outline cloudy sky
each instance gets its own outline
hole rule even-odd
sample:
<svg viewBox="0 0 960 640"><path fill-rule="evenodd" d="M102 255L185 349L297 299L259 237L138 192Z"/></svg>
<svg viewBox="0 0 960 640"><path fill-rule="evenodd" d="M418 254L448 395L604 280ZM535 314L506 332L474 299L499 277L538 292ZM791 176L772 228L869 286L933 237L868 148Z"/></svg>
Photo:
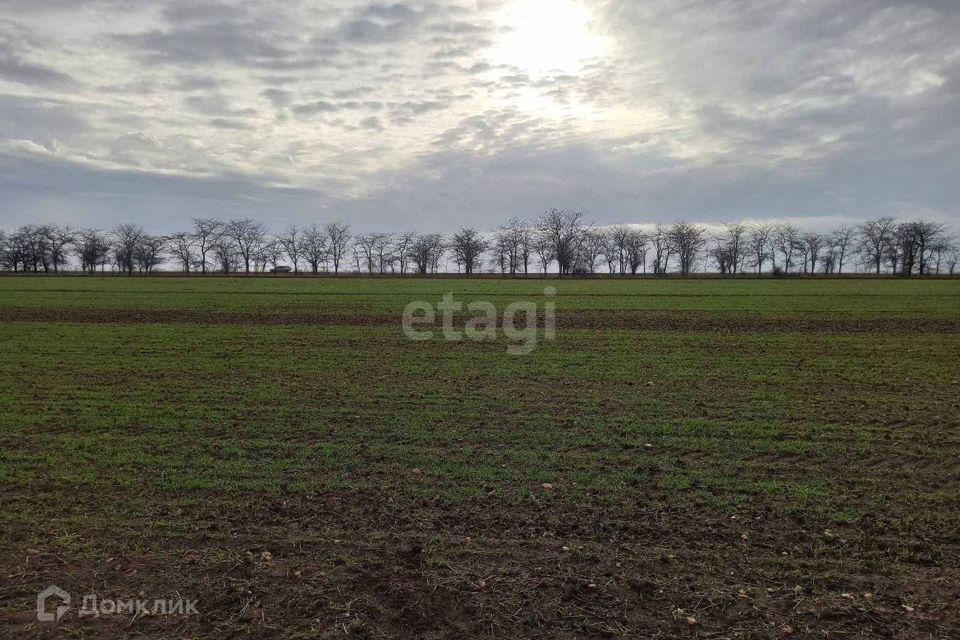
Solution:
<svg viewBox="0 0 960 640"><path fill-rule="evenodd" d="M597 223L780 218L832 221L886 215L957 220L960 209L960 4L955 0L458 0L375 2L363 0L202 2L198 0L0 0L0 228L45 221L104 227L129 219L166 233L201 215L257 217L277 228L293 223L342 218L358 229L448 231L467 224L488 228L515 215L532 216L548 207L585 208Z"/></svg>

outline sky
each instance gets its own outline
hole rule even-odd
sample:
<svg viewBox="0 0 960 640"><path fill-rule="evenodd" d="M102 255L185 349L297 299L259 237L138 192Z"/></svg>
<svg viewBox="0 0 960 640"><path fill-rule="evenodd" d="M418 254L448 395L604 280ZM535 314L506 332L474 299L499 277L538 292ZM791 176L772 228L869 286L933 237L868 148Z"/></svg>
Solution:
<svg viewBox="0 0 960 640"><path fill-rule="evenodd" d="M104 228L133 221L158 234L187 228L194 216L253 217L278 230L292 224L341 219L358 231L452 231L463 225L489 229L513 217L533 217L549 207L583 209L597 224L788 219L810 227L886 215L954 222L960 218L960 6L957 0L456 0L377 2L361 0L204 2L183 0L0 0L0 228L45 222Z"/></svg>

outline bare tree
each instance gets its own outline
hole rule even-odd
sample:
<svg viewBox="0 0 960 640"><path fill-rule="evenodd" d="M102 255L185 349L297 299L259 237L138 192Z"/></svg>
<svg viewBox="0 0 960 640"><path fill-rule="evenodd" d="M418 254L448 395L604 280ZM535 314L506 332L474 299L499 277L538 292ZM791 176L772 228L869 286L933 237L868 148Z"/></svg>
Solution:
<svg viewBox="0 0 960 640"><path fill-rule="evenodd" d="M946 228L944 224L927 220L920 220L913 222L918 245L918 270L920 275L924 275L929 273L929 265L932 253L932 248L943 239L943 235Z"/></svg>
<svg viewBox="0 0 960 640"><path fill-rule="evenodd" d="M408 261L409 255L417 236L416 232L404 232L398 236L394 244L394 253L395 260L398 264L401 275L406 274L408 269Z"/></svg>
<svg viewBox="0 0 960 640"><path fill-rule="evenodd" d="M816 272L816 265L821 252L825 244L825 240L824 236L818 233L808 233L803 236L802 240L804 248L804 272L812 274ZM809 272L806 268L809 261Z"/></svg>
<svg viewBox="0 0 960 640"><path fill-rule="evenodd" d="M945 225L930 221L919 220L898 224L895 229L891 245L888 250L892 268L896 271L899 262L899 270L902 275L909 276L916 272L920 275L928 274L928 266L931 255L931 250L942 237Z"/></svg>
<svg viewBox="0 0 960 640"><path fill-rule="evenodd" d="M36 256L36 251L40 248L33 237L36 232L36 227L26 226L18 229L7 237L3 246L3 253L2 257L5 268L11 269L15 272L21 271L26 272L32 267L36 273L39 262Z"/></svg>
<svg viewBox="0 0 960 640"><path fill-rule="evenodd" d="M20 259L15 239L13 235L9 236L0 228L0 268L17 272L19 271Z"/></svg>
<svg viewBox="0 0 960 640"><path fill-rule="evenodd" d="M608 274L615 275L618 271L620 263L620 256L618 247L611 229L607 229L603 234L601 249L603 259L607 266Z"/></svg>
<svg viewBox="0 0 960 640"><path fill-rule="evenodd" d="M15 263L21 264L23 272L30 271L37 273L42 268L45 272L50 270L50 257L49 244L45 227L33 225L27 225L19 228L13 233L9 241L13 248L12 255L15 259Z"/></svg>
<svg viewBox="0 0 960 640"><path fill-rule="evenodd" d="M133 224L119 224L112 231L114 253L116 262L119 269L127 271L128 275L132 274L135 267L136 253L138 246L145 235L144 230L140 226Z"/></svg>
<svg viewBox="0 0 960 640"><path fill-rule="evenodd" d="M598 261L603 253L605 238L603 233L598 230L588 229L583 232L583 238L581 242L581 247L576 264L574 268L575 272L589 273L594 273L596 269Z"/></svg>
<svg viewBox="0 0 960 640"><path fill-rule="evenodd" d="M842 274L844 263L852 247L857 231L855 227L849 225L845 225L833 231L830 237L835 252L836 272Z"/></svg>
<svg viewBox="0 0 960 640"><path fill-rule="evenodd" d="M45 236L46 246L49 253L50 262L53 268L54 272L58 272L60 266L66 263L67 259L67 247L75 241L77 231L65 226L49 225L42 227L42 232Z"/></svg>
<svg viewBox="0 0 960 640"><path fill-rule="evenodd" d="M491 263L496 271L497 270L502 274L507 274L510 264L510 254L508 237L504 234L499 232L494 235L494 243L492 247L492 254Z"/></svg>
<svg viewBox="0 0 960 640"><path fill-rule="evenodd" d="M451 238L450 247L454 263L461 267L464 273L469 276L482 264L482 254L488 249L488 244L474 228L462 228Z"/></svg>
<svg viewBox="0 0 960 640"><path fill-rule="evenodd" d="M266 237L266 228L262 223L258 223L249 218L231 220L223 226L223 236L232 241L243 262L245 274L249 274L251 270L251 263L256 253L261 247Z"/></svg>
<svg viewBox="0 0 960 640"><path fill-rule="evenodd" d="M219 220L212 218L197 218L193 220L193 230L192 234L199 253L201 272L206 275L207 265L207 255L213 245L222 232L223 227L223 223Z"/></svg>
<svg viewBox="0 0 960 640"><path fill-rule="evenodd" d="M379 233L374 246L374 254L380 274L386 273L387 268L393 264L394 257L393 254L393 235L389 233Z"/></svg>
<svg viewBox="0 0 960 640"><path fill-rule="evenodd" d="M734 258L723 234L714 234L711 239L714 246L707 251L708 256L712 258L721 274L725 274L734 273Z"/></svg>
<svg viewBox="0 0 960 640"><path fill-rule="evenodd" d="M423 274L432 273L436 271L439 262L444 252L444 245L442 235L433 233L435 234L423 234L416 237L411 248L410 257L414 264L418 273Z"/></svg>
<svg viewBox="0 0 960 640"><path fill-rule="evenodd" d="M530 263L534 252L533 243L533 231L529 223L516 219L513 221L514 231L514 235L518 242L519 252L519 262L525 275L529 274Z"/></svg>
<svg viewBox="0 0 960 640"><path fill-rule="evenodd" d="M269 237L260 245L255 258L256 270L264 272L269 265L274 269L278 267L285 254L283 246L277 237Z"/></svg>
<svg viewBox="0 0 960 640"><path fill-rule="evenodd" d="M370 233L355 237L355 249L367 268L367 272L372 274L376 271L383 273L384 267L383 258L389 242L389 235L381 233ZM358 261L358 270L360 270L360 265Z"/></svg>
<svg viewBox="0 0 960 640"><path fill-rule="evenodd" d="M547 274L549 266L555 259L553 246L549 238L538 233L534 236L532 245L534 252L537 257L541 267L542 273Z"/></svg>
<svg viewBox="0 0 960 640"><path fill-rule="evenodd" d="M15 253L19 258L23 272L31 271L37 273L42 259L40 256L43 250L42 242L40 242L38 228L32 225L29 225L18 228L14 234Z"/></svg>
<svg viewBox="0 0 960 640"><path fill-rule="evenodd" d="M650 240L650 236L637 229L631 229L627 236L626 242L627 256L627 265L631 275L636 275L638 270L642 267L644 273L646 273L646 260L648 244Z"/></svg>
<svg viewBox="0 0 960 640"><path fill-rule="evenodd" d="M356 267L358 271L362 271L362 264L365 264L368 272L372 274L374 270L374 250L375 238L373 234L358 235L354 239L354 251L356 259Z"/></svg>
<svg viewBox="0 0 960 640"><path fill-rule="evenodd" d="M889 243L884 250L883 257L886 261L890 272L896 274L900 272L902 268L901 264L907 264L906 254L911 248L912 243L906 232L907 228L898 228L892 235Z"/></svg>
<svg viewBox="0 0 960 640"><path fill-rule="evenodd" d="M705 237L706 233L701 227L685 222L678 222L670 227L669 236L677 254L680 265L680 271L682 275L687 275L694 270L697 258L706 241Z"/></svg>
<svg viewBox="0 0 960 640"><path fill-rule="evenodd" d="M74 243L75 251L80 260L81 270L85 272L93 273L98 266L104 270L109 258L111 247L110 241L107 235L96 229L85 229L78 232L77 237Z"/></svg>
<svg viewBox="0 0 960 640"><path fill-rule="evenodd" d="M304 258L309 265L313 274L317 274L320 265L326 262L329 254L327 242L327 235L326 231L315 224L313 224L303 230L303 235L301 249Z"/></svg>
<svg viewBox="0 0 960 640"><path fill-rule="evenodd" d="M611 254L608 259L615 257L616 266L621 275L626 275L628 268L628 247L632 231L631 228L625 225L617 225L607 229L607 234L608 246Z"/></svg>
<svg viewBox="0 0 960 640"><path fill-rule="evenodd" d="M796 252L801 245L800 240L800 233L798 228L790 224L778 224L774 229L773 234L773 244L776 250L780 252L783 258L783 268L785 273L789 273L793 264L793 258Z"/></svg>
<svg viewBox="0 0 960 640"><path fill-rule="evenodd" d="M364 260L362 252L361 247L355 243L353 243L352 248L352 252L354 259L355 263L355 267L354 271L357 273L362 273L363 270L362 267Z"/></svg>
<svg viewBox="0 0 960 640"><path fill-rule="evenodd" d="M747 248L747 228L742 222L732 223L721 223L724 230L719 239L718 245L723 249L719 252L726 263L727 268L730 273L735 274L739 273L746 258Z"/></svg>
<svg viewBox="0 0 960 640"><path fill-rule="evenodd" d="M763 266L770 256L768 252L771 246L771 238L773 231L773 227L768 224L755 224L750 227L747 236L747 242L749 246L749 251L752 258L752 264L756 269L758 275L763 272Z"/></svg>
<svg viewBox="0 0 960 640"><path fill-rule="evenodd" d="M496 261L499 267L501 273L508 273L512 275L518 272L519 264L519 243L516 237L513 220L499 227L494 234L494 245L497 256Z"/></svg>
<svg viewBox="0 0 960 640"><path fill-rule="evenodd" d="M662 225L658 224L651 238L652 246L654 253L654 274L661 275L667 272L670 259L674 249L674 243L669 229Z"/></svg>
<svg viewBox="0 0 960 640"><path fill-rule="evenodd" d="M299 274L299 263L304 252L303 248L304 238L305 234L301 232L297 226L293 225L278 236L278 241L284 253L291 262L293 268L294 274Z"/></svg>
<svg viewBox="0 0 960 640"><path fill-rule="evenodd" d="M529 225L515 217L496 229L493 246L498 255L497 259L501 272L513 275L522 272L526 274L529 270L529 265L533 251L532 242L532 232Z"/></svg>
<svg viewBox="0 0 960 640"><path fill-rule="evenodd" d="M875 274L880 275L882 261L887 250L891 245L895 228L894 218L884 217L865 221L858 226L861 245L866 260L872 263L875 268Z"/></svg>
<svg viewBox="0 0 960 640"><path fill-rule="evenodd" d="M585 213L581 211L572 211L552 209L543 214L539 219L537 225L537 233L548 241L553 255L558 264L558 271L561 276L571 273L578 259L587 228L584 222Z"/></svg>
<svg viewBox="0 0 960 640"><path fill-rule="evenodd" d="M957 265L960 260L960 248L954 243L950 243L945 255L945 262L949 275L955 275Z"/></svg>
<svg viewBox="0 0 960 640"><path fill-rule="evenodd" d="M348 250L351 236L349 230L349 225L339 222L331 222L326 224L324 228L327 237L329 256L332 261L335 273L338 273L342 261Z"/></svg>
<svg viewBox="0 0 960 640"><path fill-rule="evenodd" d="M155 268L163 263L163 254L166 250L167 241L165 237L143 234L134 248L133 253L133 260L136 264L139 271L148 274L152 273Z"/></svg>
<svg viewBox="0 0 960 640"><path fill-rule="evenodd" d="M213 255L216 266L220 271L226 274L236 271L238 267L239 255L233 242L227 236L218 236L211 244L209 248Z"/></svg>
<svg viewBox="0 0 960 640"><path fill-rule="evenodd" d="M928 269L928 274L931 269L938 276L941 272L941 265L944 264L944 259L948 257L953 248L952 243L947 238L943 237L938 239L930 246L931 259L931 263Z"/></svg>
<svg viewBox="0 0 960 640"><path fill-rule="evenodd" d="M189 273L192 265L196 262L196 256L194 251L197 241L194 235L189 232L176 232L169 237L169 249L172 256L181 266L183 271Z"/></svg>

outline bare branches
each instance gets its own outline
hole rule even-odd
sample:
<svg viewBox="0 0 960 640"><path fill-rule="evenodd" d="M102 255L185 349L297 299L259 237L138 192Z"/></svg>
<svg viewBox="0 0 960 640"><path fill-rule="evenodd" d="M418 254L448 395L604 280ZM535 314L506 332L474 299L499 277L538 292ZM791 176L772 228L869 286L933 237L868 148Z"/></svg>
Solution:
<svg viewBox="0 0 960 640"><path fill-rule="evenodd" d="M86 229L78 232L75 242L75 251L80 260L82 271L92 273L99 267L103 271L109 261L111 246L109 237L101 231L93 229Z"/></svg>
<svg viewBox="0 0 960 640"><path fill-rule="evenodd" d="M349 225L339 222L330 222L324 226L329 254L332 261L335 273L338 273L342 262L349 246L350 237Z"/></svg>
<svg viewBox="0 0 960 640"><path fill-rule="evenodd" d="M192 234L198 249L200 261L201 272L206 274L207 266L207 256L212 246L220 234L223 228L223 224L220 220L213 218L198 218L193 220L193 229Z"/></svg>
<svg viewBox="0 0 960 640"><path fill-rule="evenodd" d="M763 266L771 256L773 248L771 244L771 240L773 232L773 226L768 224L758 224L750 226L747 235L747 242L752 266L756 268L756 272L759 276L763 271Z"/></svg>
<svg viewBox="0 0 960 640"><path fill-rule="evenodd" d="M143 234L133 250L133 260L140 272L148 274L153 272L153 270L163 262L163 255L167 248L167 239L162 236L156 236L147 234Z"/></svg>
<svg viewBox="0 0 960 640"><path fill-rule="evenodd" d="M290 227L278 236L277 240L280 247L292 264L294 274L298 274L300 261L305 253L305 239L306 233L301 231L296 225ZM312 264L314 273L316 273L316 267L320 258ZM324 251L320 251L321 257Z"/></svg>
<svg viewBox="0 0 960 640"><path fill-rule="evenodd" d="M858 226L860 236L861 246L866 260L872 263L875 267L875 272L878 276L881 271L881 266L885 252L892 244L895 225L893 218L885 217L866 221Z"/></svg>
<svg viewBox="0 0 960 640"><path fill-rule="evenodd" d="M702 227L684 222L678 222L671 226L668 235L669 239L676 251L679 262L680 271L681 275L687 275L694 270L698 254L706 242L706 232Z"/></svg>
<svg viewBox="0 0 960 640"><path fill-rule="evenodd" d="M553 260L557 262L560 275L568 274L572 272L578 260L587 227L584 221L585 213L581 211L575 211L552 209L544 213L537 221L536 232L548 245Z"/></svg>
<svg viewBox="0 0 960 640"><path fill-rule="evenodd" d="M49 254L50 262L55 273L59 271L59 267L65 263L67 259L67 246L75 242L76 236L76 231L66 226L48 225L40 228L44 236Z"/></svg>
<svg viewBox="0 0 960 640"><path fill-rule="evenodd" d="M300 251L314 274L318 273L319 266L327 261L329 255L328 246L328 238L326 230L313 224L303 230Z"/></svg>
<svg viewBox="0 0 960 640"><path fill-rule="evenodd" d="M169 250L171 255L180 265L184 272L189 273L193 265L197 263L196 256L194 252L197 242L197 240L193 234L189 232L178 232L169 236Z"/></svg>
<svg viewBox="0 0 960 640"><path fill-rule="evenodd" d="M748 227L741 222L736 223L723 223L723 232L713 235L714 248L710 252L718 266L721 274L729 273L734 274L741 273L746 260L748 251Z"/></svg>
<svg viewBox="0 0 960 640"><path fill-rule="evenodd" d="M601 257L604 252L605 238L604 234L599 230L588 229L583 232L583 237L580 243L580 247L574 268L574 273L591 274L595 272Z"/></svg>
<svg viewBox="0 0 960 640"><path fill-rule="evenodd" d="M419 235L413 241L410 252L410 256L419 274L437 273L439 262L445 250L445 246L442 236L436 233Z"/></svg>
<svg viewBox="0 0 960 640"><path fill-rule="evenodd" d="M164 267L206 273L209 267L225 273L263 271L269 267L298 274L308 266L311 273L352 271L373 274L437 273L449 269L472 275L486 268L511 276L535 271L565 275L604 273L625 275L678 273L685 275L701 270L730 274L839 274L854 271L903 276L951 273L956 269L958 249L943 223L921 219L899 222L886 217L824 231L802 229L791 223L738 222L712 226L681 222L667 225L629 224L594 227L582 211L551 209L530 222L513 218L490 233L468 226L453 234L368 232L352 236L349 225L339 222L293 226L276 235L269 234L265 225L248 218L223 221L213 218L194 218L192 228L162 237L148 234L137 224L119 224L107 233L91 229L78 230L54 225L26 225L12 231L0 231L0 269L22 272L55 272L73 267L89 273L109 268L129 274L148 273Z"/></svg>
<svg viewBox="0 0 960 640"><path fill-rule="evenodd" d="M944 224L928 221L919 220L900 224L896 226L892 238L887 247L892 270L908 277L916 272L922 276L928 272L932 250L942 238L945 228Z"/></svg>
<svg viewBox="0 0 960 640"><path fill-rule="evenodd" d="M250 218L230 220L224 227L222 235L234 243L235 247L243 261L245 273L249 274L252 261L257 251L261 249L266 238L267 232L265 225L254 221Z"/></svg>
<svg viewBox="0 0 960 640"><path fill-rule="evenodd" d="M466 275L472 275L477 268L482 264L482 255L489 245L474 228L463 228L454 235L450 243L453 262L458 265Z"/></svg>
<svg viewBox="0 0 960 640"><path fill-rule="evenodd" d="M368 273L385 273L389 263L392 259L392 234L380 233L371 233L358 236L355 240L355 249L363 259Z"/></svg>
<svg viewBox="0 0 960 640"><path fill-rule="evenodd" d="M665 274L667 271L671 255L674 249L673 241L668 228L658 224L651 238L654 255L654 274L659 275Z"/></svg>
<svg viewBox="0 0 960 640"><path fill-rule="evenodd" d="M118 267L122 270L126 270L128 274L132 274L135 267L137 246L145 236L145 232L140 226L132 224L120 224L113 229L112 234L114 244L113 248L116 262Z"/></svg>
<svg viewBox="0 0 960 640"><path fill-rule="evenodd" d="M529 224L517 218L513 218L497 229L494 235L494 242L493 246L496 253L496 263L499 267L501 272L513 275L521 272L525 274L529 272L529 266L533 252L532 241L533 231Z"/></svg>
<svg viewBox="0 0 960 640"><path fill-rule="evenodd" d="M852 244L856 236L856 227L845 225L833 231L830 237L831 243L831 247L830 266L835 265L836 273L842 274L845 260L852 248ZM833 273L834 269L830 268L829 272Z"/></svg>
<svg viewBox="0 0 960 640"><path fill-rule="evenodd" d="M398 265L400 274L402 275L407 273L409 261L408 259L417 235L415 232L404 232L398 236L394 244L394 263Z"/></svg>

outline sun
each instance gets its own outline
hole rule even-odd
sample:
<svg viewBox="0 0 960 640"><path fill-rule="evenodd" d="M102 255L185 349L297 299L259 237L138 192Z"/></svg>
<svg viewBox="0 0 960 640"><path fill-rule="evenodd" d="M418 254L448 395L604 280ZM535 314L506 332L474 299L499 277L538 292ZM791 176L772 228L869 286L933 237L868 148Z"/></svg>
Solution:
<svg viewBox="0 0 960 640"><path fill-rule="evenodd" d="M591 11L576 0L515 0L500 13L498 21L503 33L493 48L491 57L494 63L513 66L530 75L571 74L577 72L586 61L602 54L606 46L604 39L591 31Z"/></svg>

